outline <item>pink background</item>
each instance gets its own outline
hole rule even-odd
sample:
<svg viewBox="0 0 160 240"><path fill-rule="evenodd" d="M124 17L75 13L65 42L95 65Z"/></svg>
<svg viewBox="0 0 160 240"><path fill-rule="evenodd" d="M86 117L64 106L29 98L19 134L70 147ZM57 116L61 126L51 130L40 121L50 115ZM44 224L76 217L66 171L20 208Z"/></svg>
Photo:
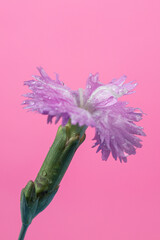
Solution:
<svg viewBox="0 0 160 240"><path fill-rule="evenodd" d="M107 240L160 240L160 162L159 158L160 150L159 142L160 122L159 106L160 80L160 0L136 0L132 1L124 0L41 0L7 0L1 2L0 13L0 31L1 97L1 116L0 121L1 143L0 179L1 185L0 210L0 239L18 239L21 224L19 204L20 193L22 189L30 179L34 179L54 139L58 125L46 125L46 117L33 113L27 113L20 105L24 98L20 96L29 90L23 86L23 81L31 79L32 74L37 74L36 67L41 65L52 77L56 71L65 84L74 89L84 88L86 80L90 72L94 73L99 72L101 81L106 84L113 78L118 78L124 74L128 75L128 81L137 80L138 84L136 93L125 98L134 107L140 107L147 114L140 123L144 127L147 137L143 138L143 148L138 150L136 155L129 157L127 164L114 161L111 156L107 162L102 161L100 153L96 154L96 149L91 149L94 129L88 128L87 133L87 138L85 142L78 150L62 182L58 193L48 208L34 219L28 231L25 239L70 240Z"/></svg>

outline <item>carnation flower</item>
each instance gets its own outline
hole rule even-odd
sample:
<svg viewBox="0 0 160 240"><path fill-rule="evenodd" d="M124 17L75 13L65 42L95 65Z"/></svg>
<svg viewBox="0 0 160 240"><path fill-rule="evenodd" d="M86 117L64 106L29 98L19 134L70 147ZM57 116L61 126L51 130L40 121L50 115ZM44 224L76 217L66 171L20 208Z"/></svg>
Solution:
<svg viewBox="0 0 160 240"><path fill-rule="evenodd" d="M32 92L24 95L27 99L23 103L26 109L38 112L42 114L48 115L47 122L52 122L53 117L56 118L55 123L57 123L61 117L63 127L70 120L72 125L86 126L86 128L90 126L95 128L95 135L93 139L96 141L93 147L98 146L97 152L101 150L103 160L107 160L111 152L114 159L126 162L127 160L127 156L136 153L136 148L142 148L141 139L135 135L145 136L145 134L142 127L136 125L135 122L141 121L143 114L139 108L128 107L126 102L118 101L121 96L133 93L136 83L134 82L125 83L126 76L122 76L119 80L113 79L110 83L106 84L99 82L98 78L99 78L98 74L92 75L91 73L87 81L85 89L80 88L75 91L72 90L61 82L57 74L56 75L55 80L52 80L40 66L39 70L40 76L33 76L34 80L25 81L25 85L29 87Z"/></svg>

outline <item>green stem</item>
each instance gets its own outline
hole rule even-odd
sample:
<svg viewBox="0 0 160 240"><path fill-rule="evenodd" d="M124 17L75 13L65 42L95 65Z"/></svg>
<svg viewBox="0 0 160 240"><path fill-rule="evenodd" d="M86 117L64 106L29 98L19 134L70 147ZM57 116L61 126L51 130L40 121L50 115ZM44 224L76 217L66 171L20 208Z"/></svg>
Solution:
<svg viewBox="0 0 160 240"><path fill-rule="evenodd" d="M23 240L25 236L26 232L28 228L28 225L22 224L21 230L19 236L18 240Z"/></svg>

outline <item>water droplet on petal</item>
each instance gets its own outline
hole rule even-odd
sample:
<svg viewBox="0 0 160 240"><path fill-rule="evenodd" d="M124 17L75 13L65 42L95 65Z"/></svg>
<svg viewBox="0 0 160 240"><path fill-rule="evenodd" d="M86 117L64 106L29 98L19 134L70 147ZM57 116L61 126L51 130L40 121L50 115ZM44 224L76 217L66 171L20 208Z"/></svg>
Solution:
<svg viewBox="0 0 160 240"><path fill-rule="evenodd" d="M39 86L36 88L40 89L44 89L44 87L43 86Z"/></svg>

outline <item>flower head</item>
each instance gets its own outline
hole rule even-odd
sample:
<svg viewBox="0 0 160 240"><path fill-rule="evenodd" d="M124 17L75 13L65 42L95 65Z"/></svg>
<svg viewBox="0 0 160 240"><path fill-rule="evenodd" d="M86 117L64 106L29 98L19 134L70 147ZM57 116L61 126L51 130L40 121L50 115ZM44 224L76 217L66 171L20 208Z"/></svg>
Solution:
<svg viewBox="0 0 160 240"><path fill-rule="evenodd" d="M127 156L136 153L136 147L140 148L142 146L140 138L135 135L146 136L141 127L138 126L134 123L141 120L143 115L142 111L137 108L128 107L126 102L117 101L121 96L131 94L136 85L135 82L125 83L126 76L122 76L119 80L113 79L109 84L102 84L98 79L98 74L90 75L87 81L85 90L80 88L75 91L72 90L63 84L59 79L58 75L56 73L56 79L52 80L40 66L39 70L40 76L33 76L34 80L25 81L25 85L28 85L32 92L24 95L27 99L22 103L26 105L26 108L43 114L48 115L47 122L52 122L52 118L56 117L55 124L62 118L62 125L66 125L69 119L73 125L79 124L79 126L88 126L95 127L95 137L92 139L96 141L93 147L98 146L97 152L101 150L103 160L107 160L111 152L115 161L118 157L122 161L127 162Z"/></svg>

